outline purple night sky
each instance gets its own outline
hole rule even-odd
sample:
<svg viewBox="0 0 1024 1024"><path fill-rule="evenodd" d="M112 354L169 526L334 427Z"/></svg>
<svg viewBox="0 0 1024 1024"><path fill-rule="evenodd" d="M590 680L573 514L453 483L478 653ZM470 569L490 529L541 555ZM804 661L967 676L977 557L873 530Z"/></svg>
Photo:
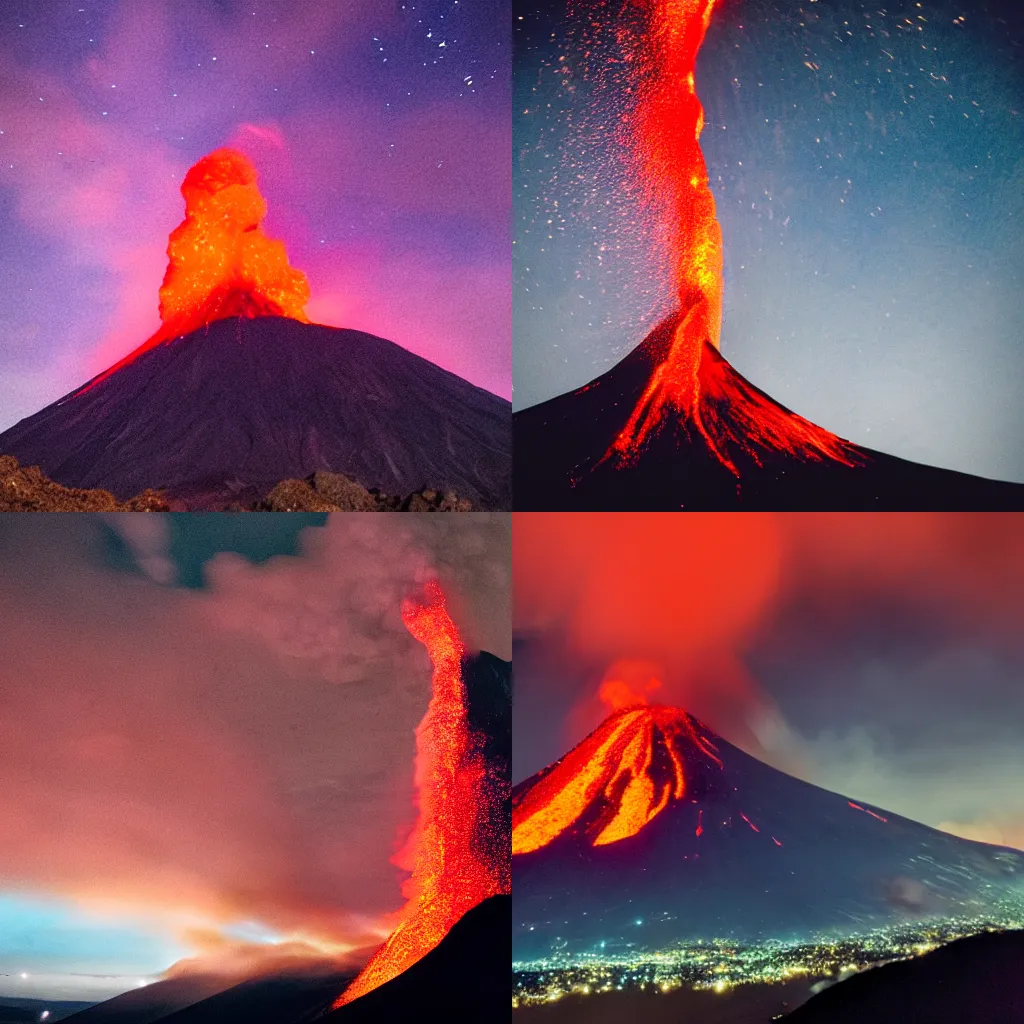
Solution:
<svg viewBox="0 0 1024 1024"><path fill-rule="evenodd" d="M269 211L263 230L286 243L291 264L307 274L313 294L306 313L316 322L359 329L387 338L504 397L511 396L510 233L510 54L507 4L446 0L304 0L302 4L192 0L188 3L79 0L13 1L0 8L0 325L0 430L55 400L139 345L159 326L157 305L168 235L182 218L181 178L198 157L224 144L243 150L256 165Z"/></svg>

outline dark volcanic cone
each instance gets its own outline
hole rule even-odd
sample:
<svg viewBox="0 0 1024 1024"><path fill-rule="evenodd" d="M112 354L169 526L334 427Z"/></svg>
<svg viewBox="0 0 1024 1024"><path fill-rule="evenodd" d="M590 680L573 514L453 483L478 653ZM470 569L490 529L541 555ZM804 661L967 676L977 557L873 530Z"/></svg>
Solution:
<svg viewBox="0 0 1024 1024"><path fill-rule="evenodd" d="M565 757L513 789L513 959L521 963L548 957L664 950L679 942L724 938L742 941L801 938L824 932L849 935L894 923L934 916L997 920L1004 900L1024 901L1024 853L964 840L795 779L738 750L678 708L636 705L619 710Z"/></svg>
<svg viewBox="0 0 1024 1024"><path fill-rule="evenodd" d="M434 1019L470 1024L506 1020L510 1012L510 963L511 897L494 895L468 911L437 946L400 975L323 1018L333 1024L372 1024L380 1022L416 1022Z"/></svg>
<svg viewBox="0 0 1024 1024"><path fill-rule="evenodd" d="M1000 482L914 463L845 442L775 402L739 374L713 346L705 342L699 366L699 416L669 408L636 451L623 458L614 448L668 351L679 317L673 317L656 327L642 343L613 368L583 387L513 415L516 510L820 510L827 511L1024 509L1024 485Z"/></svg>
<svg viewBox="0 0 1024 1024"><path fill-rule="evenodd" d="M0 454L14 455L23 466L39 465L49 478L70 488L102 488L123 500L151 488L199 509L260 501L279 481L305 478L318 471L340 472L365 488L402 496L425 488L454 493L477 509L511 509L510 404L392 343L364 333L309 324L281 317L224 320L143 352L115 372L99 378L0 434Z"/></svg>

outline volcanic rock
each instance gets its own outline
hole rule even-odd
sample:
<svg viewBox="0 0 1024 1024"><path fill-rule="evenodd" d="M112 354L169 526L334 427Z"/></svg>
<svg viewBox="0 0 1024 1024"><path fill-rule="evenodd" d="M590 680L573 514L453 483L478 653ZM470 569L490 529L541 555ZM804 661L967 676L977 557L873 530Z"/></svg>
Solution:
<svg viewBox="0 0 1024 1024"><path fill-rule="evenodd" d="M321 498L308 482L300 480L286 480L276 485L267 496L263 504L263 510L277 512L328 512L338 510L338 506Z"/></svg>
<svg viewBox="0 0 1024 1024"><path fill-rule="evenodd" d="M276 485L262 502L251 508L236 506L233 511L333 512L338 511L407 511L414 512L469 511L473 508L470 503L450 493L440 493L429 488L404 497L396 497L369 491L341 474L318 472L303 480L285 480Z"/></svg>
<svg viewBox="0 0 1024 1024"><path fill-rule="evenodd" d="M316 493L326 501L336 506L339 510L354 511L376 511L379 507L377 500L363 487L342 474L322 471L313 474L311 484Z"/></svg>
<svg viewBox="0 0 1024 1024"><path fill-rule="evenodd" d="M414 511L418 512L467 511L472 510L470 503L450 493L444 494L428 489L403 497L394 497L368 491L342 474L319 472L304 480L291 479L278 482L261 501L244 504L237 501L213 504L209 511L257 512ZM148 490L122 503L109 492L101 489L66 488L48 479L37 466L21 467L13 456L0 456L0 511L65 511L151 512L187 510L187 503L177 500L169 502L164 493Z"/></svg>
<svg viewBox="0 0 1024 1024"><path fill-rule="evenodd" d="M106 490L89 490L64 487L47 479L38 466L19 467L17 460L11 456L0 455L0 512L84 512L95 511L118 512L150 512L169 511L169 506L162 494L149 490L124 502L120 502Z"/></svg>

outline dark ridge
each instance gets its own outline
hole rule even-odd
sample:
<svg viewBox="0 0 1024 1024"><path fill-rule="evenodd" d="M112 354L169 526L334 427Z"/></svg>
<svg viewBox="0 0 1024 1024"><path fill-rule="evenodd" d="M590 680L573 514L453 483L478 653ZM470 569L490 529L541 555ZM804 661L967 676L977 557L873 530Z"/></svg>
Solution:
<svg viewBox="0 0 1024 1024"><path fill-rule="evenodd" d="M739 471L739 479L716 458L696 429L681 418L665 424L651 439L634 465L621 467L603 457L627 422L670 341L676 318L671 318L656 327L645 340L609 371L580 388L513 415L513 474L517 511L752 510L797 511L929 510L936 511L1024 510L1024 484L1001 482L916 463L853 445L860 465L848 466L832 460L809 461L756 445L756 458L734 446L729 453ZM704 356L710 369L732 385L728 389L762 397L783 413L793 414L743 378L714 347L706 345Z"/></svg>
<svg viewBox="0 0 1024 1024"><path fill-rule="evenodd" d="M231 986L231 982L221 977L194 975L167 979L139 988L133 989L74 1014L70 1019L76 1024L152 1024L181 1009L195 1004Z"/></svg>
<svg viewBox="0 0 1024 1024"><path fill-rule="evenodd" d="M325 968L304 971L299 969L249 979L235 983L212 977L186 977L170 979L121 995L68 1018L76 1024L217 1024L236 1021L251 1024L307 1024L323 1016L341 991L351 982L354 974Z"/></svg>
<svg viewBox="0 0 1024 1024"><path fill-rule="evenodd" d="M121 501L148 489L165 492L167 499L198 510L258 504L280 481L303 480L320 470L342 474L368 491L397 496L427 491L456 495L476 509L511 509L511 413L510 404L392 343L365 333L308 324L280 317L220 320L201 330L149 350L108 377L84 386L0 434L0 453L12 455L23 465L39 465L47 476L66 487L107 490Z"/></svg>
<svg viewBox="0 0 1024 1024"><path fill-rule="evenodd" d="M477 748L483 755L487 780L482 790L492 798L480 800L480 809L484 819L474 841L477 854L486 863L508 865L511 848L511 756L512 752L511 703L511 686L512 664L484 651L463 657L462 673L467 695L467 721L477 740Z"/></svg>
<svg viewBox="0 0 1024 1024"><path fill-rule="evenodd" d="M467 694L468 721L471 728L484 734L488 742L487 753L500 759L508 773L511 760L512 663L487 652L479 652L464 656L462 664L463 678Z"/></svg>
<svg viewBox="0 0 1024 1024"><path fill-rule="evenodd" d="M26 1024L26 1022L40 1022L43 1012L48 1012L47 1023L65 1020L73 1014L93 1004L89 1001L32 999L9 996L0 996L0 1024Z"/></svg>
<svg viewBox="0 0 1024 1024"><path fill-rule="evenodd" d="M352 973L325 973L318 974L283 974L251 979L176 1012L160 1018L161 1024L222 1024L226 1022L244 1022L248 1024L305 1024L322 1018L338 995L352 980Z"/></svg>
<svg viewBox="0 0 1024 1024"><path fill-rule="evenodd" d="M1024 930L980 934L955 941L928 954L864 971L822 991L783 1019L787 1024L906 1024L915 1020L931 1024L1021 1024L1024 1020Z"/></svg>
<svg viewBox="0 0 1024 1024"><path fill-rule="evenodd" d="M434 1019L479 1024L507 1020L510 1014L511 896L495 896L486 900L466 913L437 946L399 976L323 1018L331 1024L376 1024Z"/></svg>

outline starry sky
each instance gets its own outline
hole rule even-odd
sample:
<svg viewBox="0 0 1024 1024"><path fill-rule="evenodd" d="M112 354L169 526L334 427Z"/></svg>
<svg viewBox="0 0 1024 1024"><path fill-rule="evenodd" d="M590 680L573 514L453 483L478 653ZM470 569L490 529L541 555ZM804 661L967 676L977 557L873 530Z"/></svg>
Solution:
<svg viewBox="0 0 1024 1024"><path fill-rule="evenodd" d="M1024 106L1024 14L1007 0L904 0L895 4L824 0L720 0L698 58L696 86L707 116L702 143L725 243L723 352L741 372L783 404L855 442L918 461L1024 482L1024 423L1018 395L1024 376L1024 231ZM522 409L591 380L633 348L672 304L643 210L637 209L615 127L629 112L627 68L611 28L625 24L618 1L578 5L579 20L566 16L567 5L523 2L514 5L513 122L515 405Z"/></svg>
<svg viewBox="0 0 1024 1024"><path fill-rule="evenodd" d="M515 674L513 784L562 756L601 722L609 710L595 696L604 677L633 678L650 663L663 683L650 700L684 707L729 741L777 768L831 790L965 837L1024 848L1024 746L1024 649L1018 624L1024 611L1024 516L1017 514L592 514L519 514L514 521Z"/></svg>
<svg viewBox="0 0 1024 1024"><path fill-rule="evenodd" d="M453 518L386 514L309 515L288 512L257 517L129 514L0 518L0 846L0 996L98 1000L158 978L174 964L181 972L289 956L357 966L388 931L385 916L402 907L401 873L390 860L413 824L414 731L432 694L429 660L401 623L400 600L436 575L468 647L510 658L509 517L477 512Z"/></svg>
<svg viewBox="0 0 1024 1024"><path fill-rule="evenodd" d="M157 294L165 270L168 235L182 219L184 207L179 188L188 166L217 146L234 145L254 161L269 209L264 230L285 242L292 265L306 273L312 289L309 319L381 335L506 398L511 390L509 246L510 45L506 4L460 0L309 0L300 4L231 0L53 0L44 4L14 0L0 6L0 305L0 430L55 400L142 343L158 327Z"/></svg>

